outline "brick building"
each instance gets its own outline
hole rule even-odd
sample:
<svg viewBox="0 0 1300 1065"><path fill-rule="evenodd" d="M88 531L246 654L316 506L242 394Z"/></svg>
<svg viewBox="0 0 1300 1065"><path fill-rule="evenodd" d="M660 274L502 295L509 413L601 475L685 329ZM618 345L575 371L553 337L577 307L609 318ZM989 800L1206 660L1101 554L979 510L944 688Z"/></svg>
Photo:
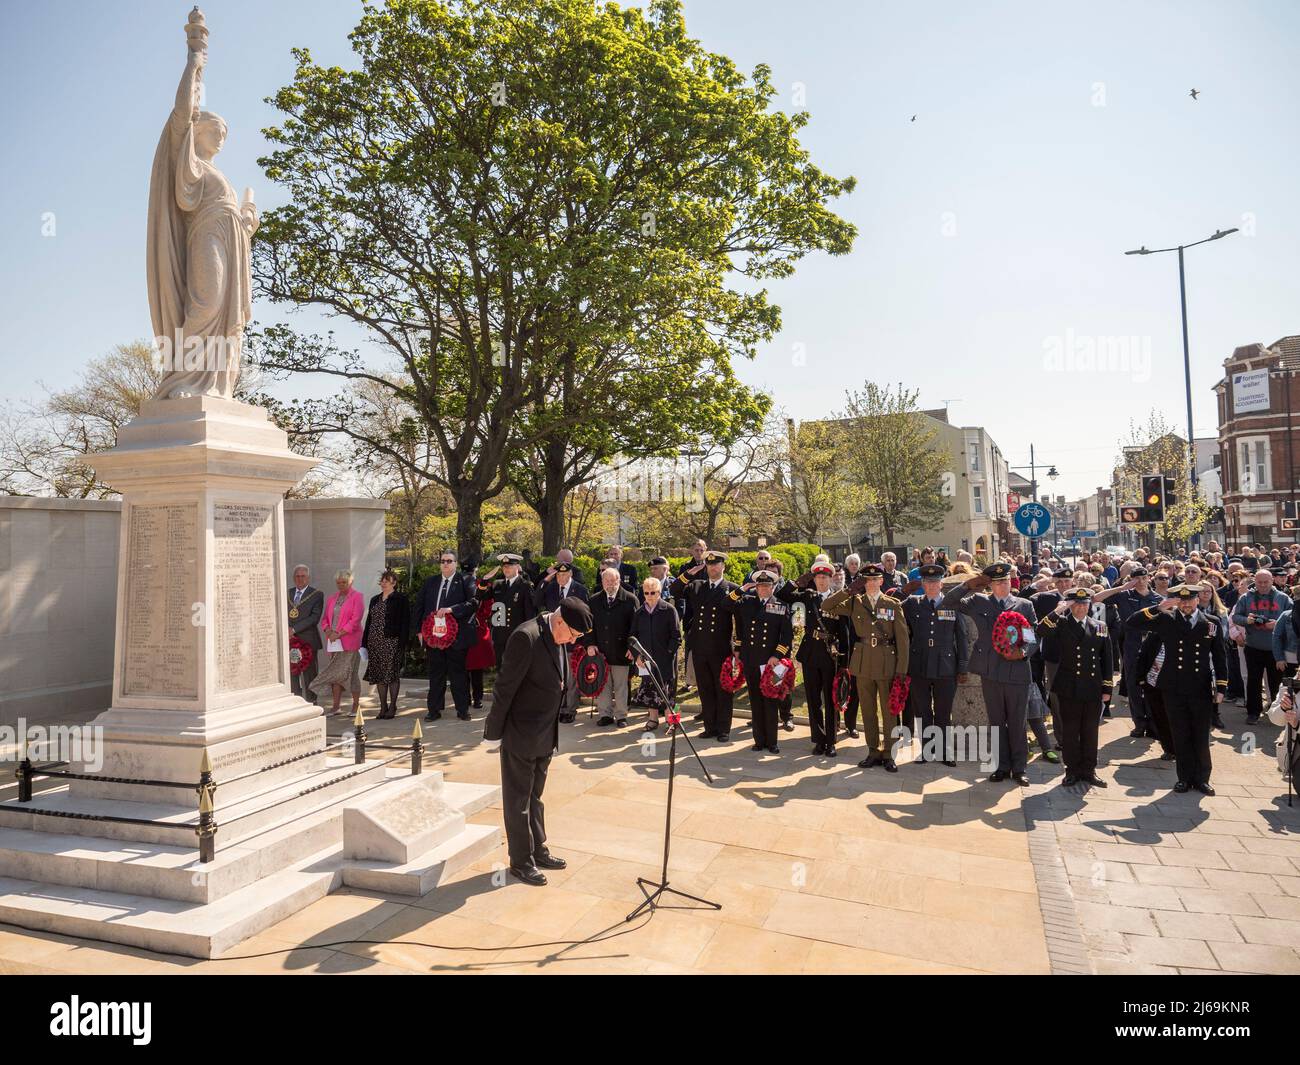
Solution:
<svg viewBox="0 0 1300 1065"><path fill-rule="evenodd" d="M1260 343L1239 347L1224 361L1224 377L1214 387L1217 393L1221 484L1226 540L1235 547L1250 543L1274 544L1295 542L1300 536L1292 529L1283 529L1283 518L1296 518L1295 503L1300 450L1296 443L1294 427L1300 417L1300 335L1283 337L1267 347Z"/></svg>

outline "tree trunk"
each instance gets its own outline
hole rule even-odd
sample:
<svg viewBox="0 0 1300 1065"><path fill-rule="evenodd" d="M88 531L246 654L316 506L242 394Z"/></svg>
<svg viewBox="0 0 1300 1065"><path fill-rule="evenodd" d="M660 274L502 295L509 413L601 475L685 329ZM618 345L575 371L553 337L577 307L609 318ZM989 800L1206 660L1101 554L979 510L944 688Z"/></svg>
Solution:
<svg viewBox="0 0 1300 1065"><path fill-rule="evenodd" d="M457 547L459 558L462 562L469 560L476 564L482 560L483 546L483 526L481 510L483 500L474 489L468 489L454 495L457 507Z"/></svg>
<svg viewBox="0 0 1300 1065"><path fill-rule="evenodd" d="M539 517L542 529L542 553L549 556L554 555L564 546L576 551L577 545L563 543L565 528L564 506L567 493L565 482L565 462L566 442L561 440L547 442L543 450L541 476L541 495L533 508Z"/></svg>

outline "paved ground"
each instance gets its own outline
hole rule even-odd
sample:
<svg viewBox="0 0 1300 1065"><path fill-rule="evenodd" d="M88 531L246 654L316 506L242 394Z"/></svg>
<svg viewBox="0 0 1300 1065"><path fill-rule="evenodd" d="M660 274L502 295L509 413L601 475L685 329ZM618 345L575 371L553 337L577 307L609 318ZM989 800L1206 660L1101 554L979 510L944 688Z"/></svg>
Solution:
<svg viewBox="0 0 1300 1065"><path fill-rule="evenodd" d="M806 728L782 736L781 755L754 755L743 721L725 749L708 740L700 750L716 781L711 786L680 744L670 876L675 887L722 902L721 912L685 905L625 924L623 918L640 898L636 876L657 878L662 851L666 743L642 746L638 730L597 729L586 715L564 730L545 796L552 848L571 863L544 889L528 888L503 875L504 848L419 900L343 890L233 950L234 959L201 962L0 926L0 972L287 972L291 973L862 972L890 973L1199 970L1290 972L1300 968L1300 817L1278 806L1279 778L1268 754L1242 755L1222 734L1215 750L1217 799L1173 796L1172 769L1154 759L1145 742L1128 740L1126 718L1104 728L1107 791L1071 795L1059 786L1060 768L1034 759L1029 790L983 781L973 767L905 765L897 775L856 769L862 741L849 741L836 762L811 758ZM458 780L497 782L497 760L478 748L482 720L463 725L452 718L427 730L433 765ZM423 697L412 690L397 721L369 725L372 736L408 735ZM499 825L499 809L488 809L475 818Z"/></svg>
<svg viewBox="0 0 1300 1065"><path fill-rule="evenodd" d="M1226 706L1222 716L1232 732L1215 732L1212 752L1216 797L1173 793L1174 769L1151 756L1152 741L1129 739L1127 717L1107 723L1102 734L1103 757L1110 765L1101 772L1111 787L1082 796L1056 787L1026 801L1031 823L1048 825L1058 838L1091 964L1100 973L1229 971L1255 973L1300 973L1300 798L1291 809L1272 752L1277 730L1266 722L1247 731L1241 707Z"/></svg>

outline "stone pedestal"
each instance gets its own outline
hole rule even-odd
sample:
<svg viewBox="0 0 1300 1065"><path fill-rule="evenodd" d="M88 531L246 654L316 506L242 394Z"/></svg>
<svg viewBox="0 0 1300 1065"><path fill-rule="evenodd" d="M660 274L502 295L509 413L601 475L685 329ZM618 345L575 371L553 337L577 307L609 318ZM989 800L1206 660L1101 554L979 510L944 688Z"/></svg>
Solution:
<svg viewBox="0 0 1300 1065"><path fill-rule="evenodd" d="M121 431L117 448L96 457L95 468L123 496L112 706L92 722L104 729L104 775L182 781L196 781L203 750L208 750L218 781L322 748L325 728L320 709L290 693L285 592L283 496L315 463L288 450L287 437L258 406L205 396L147 402L138 417Z"/></svg>
<svg viewBox="0 0 1300 1065"><path fill-rule="evenodd" d="M84 775L40 789L31 801L0 801L0 922L200 957L216 955L344 884L390 893L424 894L457 868L494 850L500 830L467 819L500 797L495 786L444 783L440 772L415 776L382 758L356 762L351 754L327 751L322 710L289 692L283 495L314 463L288 450L287 439L260 408L213 397L153 401L120 433L118 447L96 458L96 469L123 494L111 706L91 723L102 728L103 768L77 767ZM200 824L194 788L197 782L205 753L216 784L211 823ZM196 847L201 826L215 851L206 863Z"/></svg>

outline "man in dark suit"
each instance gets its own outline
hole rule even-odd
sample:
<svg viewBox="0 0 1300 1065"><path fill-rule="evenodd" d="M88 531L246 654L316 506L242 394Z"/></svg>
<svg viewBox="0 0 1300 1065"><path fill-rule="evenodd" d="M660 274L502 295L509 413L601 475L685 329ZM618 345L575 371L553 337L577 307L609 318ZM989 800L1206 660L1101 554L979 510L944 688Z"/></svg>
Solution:
<svg viewBox="0 0 1300 1065"><path fill-rule="evenodd" d="M571 561L572 553L563 549L557 556L557 562L547 570L538 585L533 602L538 613L556 610L563 601L571 597L585 603L588 599L586 588L577 577L577 572ZM560 716L561 723L573 723L576 719L576 709L579 697L575 676L570 675L565 704Z"/></svg>
<svg viewBox="0 0 1300 1065"><path fill-rule="evenodd" d="M727 608L734 616L736 628L741 638L741 653L751 711L751 722L754 741L751 750L778 753L777 728L779 701L763 694L761 686L762 672L767 665L777 665L780 659L788 657L793 643L791 608L773 596L776 575L767 569L754 573L752 593L749 586L729 592L726 600Z"/></svg>
<svg viewBox="0 0 1300 1065"><path fill-rule="evenodd" d="M500 665L510 632L521 623L535 616L536 610L533 599L534 590L521 571L521 555L505 553L498 555L500 566L482 575L478 581L479 599L492 599L490 626L496 661Z"/></svg>
<svg viewBox="0 0 1300 1065"><path fill-rule="evenodd" d="M556 611L546 613L517 627L510 635L493 692L493 704L484 724L484 740L489 749L500 749L502 775L502 803L511 874L528 885L543 886L548 882L540 869L564 869L565 861L552 855L547 848L542 797L551 758L558 745L558 721L565 702L569 671L568 645L585 636L591 629L591 612L584 601L567 597Z"/></svg>
<svg viewBox="0 0 1300 1065"><path fill-rule="evenodd" d="M1090 591L1082 587L1068 590L1039 624L1045 657L1056 664L1052 679L1053 692L1059 699L1058 723L1066 768L1065 785L1070 786L1080 782L1104 788L1107 783L1096 774L1099 729L1102 707L1111 698L1114 670L1112 646L1107 626L1088 615L1093 601Z"/></svg>
<svg viewBox="0 0 1300 1065"><path fill-rule="evenodd" d="M457 560L454 551L444 550L440 556L440 573L425 580L417 604L417 630L425 649L429 680L426 721L441 719L447 687L449 682L458 719L470 720L469 705L470 695L466 661L467 652L477 639L476 611L478 606L474 579L469 575L457 572ZM424 620L431 615L454 617L458 629L453 643L445 649L434 648L425 642L422 632Z"/></svg>
<svg viewBox="0 0 1300 1065"><path fill-rule="evenodd" d="M733 708L732 693L722 688L720 679L723 662L731 655L734 621L730 608L732 592L739 592L739 588L723 577L727 556L720 552L707 552L702 564L685 570L678 575L673 584L673 595L685 598L690 624L686 644L694 665L695 678L701 701L704 726L703 738L716 738L719 743L729 742Z"/></svg>
<svg viewBox="0 0 1300 1065"><path fill-rule="evenodd" d="M293 571L294 586L288 593L288 617L291 633L313 648L313 659L300 674L291 675L291 691L314 704L317 700L317 695L310 687L318 672L322 644L319 626L322 618L324 603L324 595L310 584L310 568L304 564L299 564Z"/></svg>
<svg viewBox="0 0 1300 1065"><path fill-rule="evenodd" d="M637 605L637 599L621 586L619 571L611 560L600 573L602 588L587 600L592 616L592 632L582 641L589 655L600 654L604 656L608 671L606 683L597 698L600 715L597 724L604 727L615 723L618 727L626 726L629 691L629 666L632 660L628 645L628 639Z"/></svg>
<svg viewBox="0 0 1300 1065"><path fill-rule="evenodd" d="M624 550L621 545L614 545L609 550L607 560L614 564L619 574L621 587L635 597L638 591L638 574L635 566L623 560Z"/></svg>
<svg viewBox="0 0 1300 1065"><path fill-rule="evenodd" d="M1000 782L1009 776L1022 788L1030 785L1025 771L1028 757L1026 730L1029 691L1032 675L1029 658L1037 641L1036 631L1037 617L1030 600L1011 595L1011 565L1003 561L986 566L981 574L953 587L944 596L942 606L970 616L975 622L978 631L977 648L983 646L985 653L977 658L989 723L999 735L999 761L989 780ZM1011 658L1007 658L993 648L993 633L998 617L1005 611L1015 611L1027 620L1026 631L1017 631Z"/></svg>

